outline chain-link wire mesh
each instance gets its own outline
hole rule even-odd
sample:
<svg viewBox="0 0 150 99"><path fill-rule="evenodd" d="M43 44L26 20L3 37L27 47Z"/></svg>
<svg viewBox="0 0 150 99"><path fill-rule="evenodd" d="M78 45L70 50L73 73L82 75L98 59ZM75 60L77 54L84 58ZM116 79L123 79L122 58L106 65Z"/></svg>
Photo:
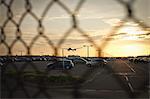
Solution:
<svg viewBox="0 0 150 99"><path fill-rule="evenodd" d="M9 58L13 59L14 57L10 56L13 54L13 50L12 50L16 45L17 42L19 42L23 45L26 50L26 55L32 55L31 51L32 51L36 41L40 38L42 37L43 39L47 41L48 45L50 46L54 53L52 54L57 57L53 57L54 60L58 58L57 56L60 56L59 50L62 46L69 35L71 35L74 30L75 30L80 34L91 44L98 50L97 56L101 58L103 49L107 46L112 39L111 37L115 34L130 20L138 24L139 28L140 28L148 34L150 28L143 22L136 18L133 7L133 4L137 1L135 0L131 0L127 1L121 0L115 0L116 2L125 8L126 12L125 16L122 19L117 25L113 27L106 37L102 41L100 45L95 42L93 38L89 35L81 28L79 24L78 17L79 12L82 7L87 1L85 0L80 0L73 11L64 3L63 4L63 0L49 0L48 4L44 6L46 7L45 8L40 17L35 13L33 12L33 8L32 4L30 0L23 0L24 2L24 8L25 10L20 17L18 23L14 18L14 14L12 8L12 6L15 0L11 0L8 2L5 0L1 0L0 2L0 6L2 6L6 8L7 9L6 18L0 27L0 46L5 46L5 52L7 52L7 59ZM23 63L23 66L18 67L15 63L11 62L12 63L6 62L5 67L1 67L1 74L2 80L1 82L3 86L1 86L2 88L3 89L8 91L8 93L5 93L2 89L1 93L2 98L11 98L15 97L14 94L17 91L23 91L25 97L30 98L38 98L42 94L47 98L52 98L53 90L53 86L49 86L47 77L53 71L45 69L47 70L41 72L41 70L37 68L36 64L32 62L27 62ZM63 34L62 38L60 38L57 44L53 44L52 38L48 37L45 32L45 28L43 24L43 21L48 13L48 11L52 8L54 4L56 4L62 8L69 16L71 20L71 25L69 29ZM72 97L76 98L80 98L82 97L81 90L80 90L85 83L89 81L89 80L92 74L98 70L98 68L94 68L90 69L86 69L82 75L80 76L80 80L76 80L71 83L72 93L70 93ZM24 20L27 15L30 15L37 23L37 33L29 44L22 38L23 32L21 28L22 25ZM127 93L128 97L138 97L142 92L136 92L129 86L128 82L124 82L123 78L119 76L113 75L113 76L124 91ZM35 73L39 74L40 72L41 76L36 82L30 83L26 82L23 78L22 80L22 76L26 71L24 70L28 67L34 69ZM5 28L6 30L7 24L10 22L16 27L15 32L15 38L11 44L9 44L6 40L7 38ZM146 75L143 82L140 86L144 92L148 89L144 86L148 86L149 80L148 76L149 72L144 73L140 75ZM12 75L6 75L9 71L10 66L16 71L17 75L17 76L13 77ZM72 73L72 72L65 70L60 70L63 74L69 76L74 77ZM106 65L105 69L106 69L108 73L115 73L116 71L112 68ZM30 88L34 88L31 90L34 90L32 96L30 93ZM8 84L11 82L12 86ZM149 69L147 65L147 70ZM126 76L125 74L124 77Z"/></svg>

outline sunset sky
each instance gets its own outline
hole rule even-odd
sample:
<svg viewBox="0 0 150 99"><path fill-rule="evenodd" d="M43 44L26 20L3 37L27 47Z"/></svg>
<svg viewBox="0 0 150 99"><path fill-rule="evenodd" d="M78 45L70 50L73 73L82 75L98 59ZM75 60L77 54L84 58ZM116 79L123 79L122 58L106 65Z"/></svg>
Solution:
<svg viewBox="0 0 150 99"><path fill-rule="evenodd" d="M145 55L150 54L150 31L142 30L138 23L134 22L132 19L127 21L115 34L110 37L112 40L108 42L105 48L101 45L102 42L116 25L127 15L126 10L124 6L117 2L117 0L86 0L83 4L77 15L78 25L83 31L91 37L93 41L103 49L103 56L130 56ZM55 45L57 44L64 34L66 32L72 27L72 19L70 15L55 2L52 7L48 11L48 12L44 18L43 22L44 30L44 34L49 37L50 41L51 39ZM97 56L97 52L93 44L88 42L86 38L81 35L77 30L73 30L62 45L59 51L59 55L63 55L61 54L62 48L80 48L75 51L70 51L64 50L64 55L74 55L87 56L87 48L83 45L91 46L89 49L89 56ZM22 33L22 39L29 45L31 41L38 33L37 29L38 23L31 15L27 14L24 19L21 25L20 29ZM144 22L148 26L150 26L150 0L137 0L132 7L134 12L134 16L139 19L140 22ZM53 55L53 51L51 47L44 38L39 38L35 43L31 50L31 54L36 55ZM14 0L13 4L12 4L11 8L13 12L13 19L17 24L25 11L25 0ZM40 19L44 10L48 4L52 0L29 0L32 5L32 12ZM6 37L6 42L10 45L15 40L16 34L15 35L16 28L10 20L5 26L4 30ZM13 55L17 55L26 54L26 50L22 44L19 41L12 49ZM77 5L80 0L59 0L67 7L68 7L73 13ZM3 27L4 23L7 18L7 9L2 3L0 6L0 27ZM2 43L0 46L0 55L6 55L7 50ZM10 0L4 1L8 4ZM125 2L130 1L128 0L124 0Z"/></svg>

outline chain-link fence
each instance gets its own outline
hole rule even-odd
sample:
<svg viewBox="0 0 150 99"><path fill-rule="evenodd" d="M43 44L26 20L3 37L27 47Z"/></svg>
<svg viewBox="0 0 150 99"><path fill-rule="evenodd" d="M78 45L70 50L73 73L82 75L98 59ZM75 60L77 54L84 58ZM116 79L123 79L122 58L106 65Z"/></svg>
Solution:
<svg viewBox="0 0 150 99"><path fill-rule="evenodd" d="M101 57L104 49L109 43L113 38L111 37L114 35L129 21L131 21L137 24L139 28L146 33L141 35L148 35L149 33L149 27L142 21L136 17L134 11L133 6L136 2L138 0L127 0L129 1L121 0L114 0L117 4L122 6L125 10L125 16L117 23L100 43L101 44L97 44L91 36L89 35L80 27L78 17L80 9L83 7L84 3L89 2L85 0L79 0L74 10L72 10L62 1L64 0L48 0L48 4L45 5L45 8L40 16L36 13L33 10L33 6L34 7L30 0L23 0L24 4L24 11L18 19L18 21L17 21L13 18L15 17L14 12L12 9L12 5L14 5L15 0L1 0L0 3L0 7L2 7L3 6L6 10L5 21L4 19L2 24L1 22L0 31L0 46L3 47L2 52L5 52L7 56L3 56L3 58L7 58L7 62L5 62L5 67L1 67L1 74L2 80L1 82L3 86L1 86L2 88L1 94L2 98L24 97L21 92L19 96L14 96L14 93L18 91L18 90L22 91L27 98L36 98L41 97L38 95L43 94L45 98L46 97L49 98L53 98L53 90L55 90L58 88L53 88L53 86L50 86L48 82L48 75L49 75L54 72L50 70L45 69L47 70L42 71L38 68L36 63L32 62L27 62L23 63L20 67L16 66L15 62L9 62L9 57L11 59L10 60L16 58L10 55L13 55L13 49L16 45L16 43L20 42L24 47L26 51L26 55L32 55L33 47L38 39L43 38L52 50L54 56L61 56L59 52L59 51L64 43L68 36L71 35L74 30L76 31L83 36L86 40L86 42L88 42L93 45L98 52L96 56ZM57 44L54 44L52 38L48 36L45 32L45 28L43 24L43 22L46 17L46 16L52 8L54 4L56 4L64 10L70 18L71 20L71 25L69 29L65 31L65 32L61 38L59 39ZM59 72L63 73L63 75L67 75L67 77L73 77L69 79L79 79L77 80L73 80L71 84L68 84L72 86L66 86L72 89L72 93L69 94L73 97L78 98L84 97L81 92L82 86L83 85L88 82L90 78L96 71L100 69L101 68L97 67L95 68L89 69L85 69L84 73L78 78L74 78L74 74L72 72L65 70L60 70ZM149 73L150 72L146 71L146 73L142 72L142 76L144 80L140 86L140 88L144 91L142 92L137 92L133 90L128 82L124 82L123 78L119 76L113 75L113 78L115 78L119 86L127 93L127 97L137 97L147 91L147 87L149 82ZM22 26L23 22L28 15L34 19L37 23L38 24L36 28L37 33L34 35L30 43L28 43L24 40L22 36L23 34ZM27 71L24 70L28 67L34 69L35 76L39 75L40 76L36 82L35 82L31 80L26 82L25 79L26 78L22 79ZM15 28L15 33L14 31L15 38L9 45L7 39L7 28L9 23L12 23ZM112 67L108 66L105 67L106 72L110 73L114 73L116 72ZM11 71L11 75L8 75L9 69L10 68L11 68L15 71ZM34 90L33 91L34 94L30 95L30 90ZM54 60L59 58L57 57L51 57ZM146 65L147 71L148 69L149 71L148 65ZM12 76L17 72L17 76ZM126 79L126 75L122 75L125 77ZM11 81L12 85L11 87L10 83ZM27 83L29 82L33 82L33 84L31 83ZM65 91L63 90L65 95L66 89ZM60 85L59 88L61 89Z"/></svg>

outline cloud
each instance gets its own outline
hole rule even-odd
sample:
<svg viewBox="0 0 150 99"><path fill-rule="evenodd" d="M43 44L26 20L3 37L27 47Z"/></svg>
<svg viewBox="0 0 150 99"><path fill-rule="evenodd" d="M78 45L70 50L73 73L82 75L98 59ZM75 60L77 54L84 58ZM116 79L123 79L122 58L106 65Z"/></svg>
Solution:
<svg viewBox="0 0 150 99"><path fill-rule="evenodd" d="M141 35L145 36L149 36L150 34L150 33L146 33L144 34L136 34L139 36L143 36Z"/></svg>
<svg viewBox="0 0 150 99"><path fill-rule="evenodd" d="M98 40L104 37L102 36L104 35L97 35L90 37L94 40Z"/></svg>
<svg viewBox="0 0 150 99"><path fill-rule="evenodd" d="M103 19L102 21L112 26L114 26L122 20L118 18L111 18L109 19Z"/></svg>
<svg viewBox="0 0 150 99"><path fill-rule="evenodd" d="M69 43L70 44L81 44L86 42L87 44L88 42L87 38L67 38L66 40L65 38L65 43L64 44L68 43L67 44ZM104 35L98 35L94 36L91 36L91 37L94 41L99 40L104 37L102 36ZM56 43L60 41L60 39L54 39L56 38L52 39L51 38L52 42ZM41 41L39 42L44 44L44 42Z"/></svg>
<svg viewBox="0 0 150 99"><path fill-rule="evenodd" d="M126 22L125 25L128 26L133 26L137 27L139 24L134 22Z"/></svg>
<svg viewBox="0 0 150 99"><path fill-rule="evenodd" d="M119 33L115 34L110 35L112 36L116 36L125 35L128 33Z"/></svg>
<svg viewBox="0 0 150 99"><path fill-rule="evenodd" d="M16 19L19 19L23 16L21 14L17 14L14 16Z"/></svg>
<svg viewBox="0 0 150 99"><path fill-rule="evenodd" d="M105 18L101 20L104 20L102 21L112 26L117 26L115 25L122 21L121 19L117 18ZM126 26L131 26L136 27L140 24L133 22L127 22L123 25Z"/></svg>
<svg viewBox="0 0 150 99"><path fill-rule="evenodd" d="M91 20L96 19L103 19L105 17L101 16L82 16L78 15L77 17L82 20L88 20L93 19Z"/></svg>
<svg viewBox="0 0 150 99"><path fill-rule="evenodd" d="M49 16L43 17L45 21L46 19L46 21L59 20L70 19L71 17L70 16L62 15L60 16L55 16L53 17ZM41 16L41 18L42 18L42 17Z"/></svg>

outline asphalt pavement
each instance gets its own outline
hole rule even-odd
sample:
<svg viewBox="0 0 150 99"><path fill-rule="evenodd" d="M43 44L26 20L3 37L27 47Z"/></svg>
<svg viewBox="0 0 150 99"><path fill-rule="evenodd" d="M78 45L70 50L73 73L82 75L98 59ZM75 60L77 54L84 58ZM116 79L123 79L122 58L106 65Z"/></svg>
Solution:
<svg viewBox="0 0 150 99"><path fill-rule="evenodd" d="M48 75L70 75L74 77L78 77L84 79L85 81L81 83L76 83L72 86L74 87L56 86L52 86L50 85L43 89L39 87L40 86L36 87L29 85L23 85L23 86L14 79L3 77L4 75L3 73L7 71L13 70L22 71L39 71L44 72L46 69L46 65L50 62L46 61L24 62L19 62L7 63L2 69L2 75L1 75L3 79L1 83L2 87L1 89L2 93L1 96L7 98L13 97L14 98L28 98L26 97L35 98L52 98L57 99L61 98L61 99L82 98L95 98L120 99L120 97L125 98L140 98L149 99L149 92L150 94L149 87L149 78L150 64L138 63L133 63L127 60L116 59L118 60L109 61L106 65L102 66L88 67L84 64L76 64L75 67L70 70L67 71L67 73L61 70L53 70L49 71Z"/></svg>

